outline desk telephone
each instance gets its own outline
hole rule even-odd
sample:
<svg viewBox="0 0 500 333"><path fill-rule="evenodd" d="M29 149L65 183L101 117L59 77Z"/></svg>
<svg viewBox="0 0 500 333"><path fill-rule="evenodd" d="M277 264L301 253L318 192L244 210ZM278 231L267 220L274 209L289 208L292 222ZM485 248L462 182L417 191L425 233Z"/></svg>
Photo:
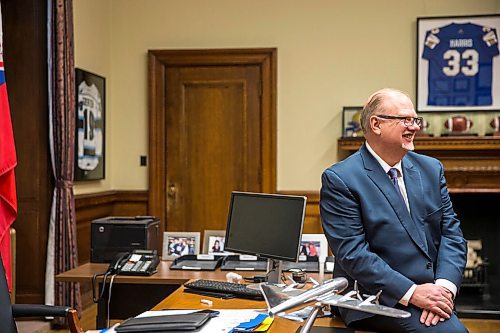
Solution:
<svg viewBox="0 0 500 333"><path fill-rule="evenodd" d="M159 262L159 258L156 250L143 250L137 249L130 252L117 254L117 255L110 264L107 271L108 274L139 275L151 275L155 273Z"/></svg>

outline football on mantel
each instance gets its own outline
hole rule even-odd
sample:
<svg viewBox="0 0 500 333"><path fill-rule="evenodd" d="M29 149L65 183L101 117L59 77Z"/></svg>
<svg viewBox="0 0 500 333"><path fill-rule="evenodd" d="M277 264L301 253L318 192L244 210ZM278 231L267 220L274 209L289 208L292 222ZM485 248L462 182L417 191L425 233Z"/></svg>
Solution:
<svg viewBox="0 0 500 333"><path fill-rule="evenodd" d="M490 127L496 132L500 131L500 116L495 116L490 122Z"/></svg>
<svg viewBox="0 0 500 333"><path fill-rule="evenodd" d="M468 131L473 125L473 124L472 120L465 116L461 115L456 115L447 119L444 124L445 128L451 132L460 133L464 133Z"/></svg>

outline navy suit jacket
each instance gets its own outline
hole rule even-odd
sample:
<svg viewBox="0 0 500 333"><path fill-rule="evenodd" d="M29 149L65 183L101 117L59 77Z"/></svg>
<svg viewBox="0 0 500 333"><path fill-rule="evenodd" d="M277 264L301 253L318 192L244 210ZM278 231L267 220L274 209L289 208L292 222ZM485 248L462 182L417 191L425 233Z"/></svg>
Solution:
<svg viewBox="0 0 500 333"><path fill-rule="evenodd" d="M325 170L322 176L322 183L320 209L324 232L335 257L334 277L347 277L350 287L356 279L362 293L375 294L381 290L380 303L394 308L413 284L433 283L437 279L441 278L449 280L459 288L466 262L467 247L460 228L460 223L453 210L447 188L442 164L436 159L409 151L402 160L403 176L408 197L411 215L388 176L364 144L357 153ZM371 316L370 314L340 308L340 313L346 324Z"/></svg>

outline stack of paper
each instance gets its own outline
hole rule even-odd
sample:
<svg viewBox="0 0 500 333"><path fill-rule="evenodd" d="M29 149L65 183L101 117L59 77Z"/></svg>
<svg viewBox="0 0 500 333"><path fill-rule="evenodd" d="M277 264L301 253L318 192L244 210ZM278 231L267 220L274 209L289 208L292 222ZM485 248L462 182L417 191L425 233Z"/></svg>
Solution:
<svg viewBox="0 0 500 333"><path fill-rule="evenodd" d="M240 323L237 327L233 328L229 333L245 332L264 332L268 330L274 319L264 314L259 314L254 318L248 321Z"/></svg>
<svg viewBox="0 0 500 333"><path fill-rule="evenodd" d="M218 316L210 319L197 333L225 333L248 332L265 332L273 322L273 319L264 314L267 310L235 309L210 309L219 312ZM161 311L146 311L137 317L143 317L163 315L174 314L183 314L198 311L196 310L165 310ZM114 333L113 331L109 331L109 333ZM242 326L240 330L240 325L245 325Z"/></svg>

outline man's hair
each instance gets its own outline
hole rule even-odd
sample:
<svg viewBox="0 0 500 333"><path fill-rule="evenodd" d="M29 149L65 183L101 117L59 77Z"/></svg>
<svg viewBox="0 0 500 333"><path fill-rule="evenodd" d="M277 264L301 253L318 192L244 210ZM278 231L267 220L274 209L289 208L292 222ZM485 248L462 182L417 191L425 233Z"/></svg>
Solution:
<svg viewBox="0 0 500 333"><path fill-rule="evenodd" d="M384 102L387 97L396 95L401 94L406 96L410 98L407 94L399 90L391 88L386 88L379 90L372 94L364 105L361 114L360 120L362 129L365 134L369 126L369 121L370 117L374 115L379 111L383 112L384 108Z"/></svg>

